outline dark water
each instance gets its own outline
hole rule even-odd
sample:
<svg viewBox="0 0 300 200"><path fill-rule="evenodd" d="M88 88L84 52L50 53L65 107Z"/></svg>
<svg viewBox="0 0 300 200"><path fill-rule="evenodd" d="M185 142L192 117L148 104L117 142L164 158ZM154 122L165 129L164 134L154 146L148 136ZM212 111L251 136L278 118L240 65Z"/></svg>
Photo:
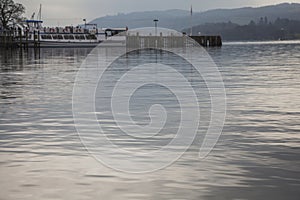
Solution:
<svg viewBox="0 0 300 200"><path fill-rule="evenodd" d="M300 49L300 43L286 43L257 43L253 44L235 43L226 44L221 48L208 49L209 53L218 66L223 77L227 95L227 112L225 126L220 140L209 156L203 160L198 160L198 153L201 137L197 138L188 151L177 161L167 168L156 172L140 175L123 174L107 168L90 156L82 145L75 129L72 112L72 95L75 76L81 64L92 49L43 49L39 52L29 51L0 51L0 152L0 199L299 199L300 175ZM149 109L144 104L143 93L137 93L136 105L132 109L137 111ZM167 108L175 111L179 108L175 106L164 97L164 104ZM113 134L115 129L110 121L106 121L106 132ZM133 118L142 123L148 120L147 116L141 116L141 120L138 115ZM160 102L150 95L146 99L152 104ZM171 127L178 125L175 119L167 121ZM188 67L186 73L190 73L192 77L196 77ZM143 89L151 92L152 87L148 86ZM164 88L152 92L161 94Z"/></svg>

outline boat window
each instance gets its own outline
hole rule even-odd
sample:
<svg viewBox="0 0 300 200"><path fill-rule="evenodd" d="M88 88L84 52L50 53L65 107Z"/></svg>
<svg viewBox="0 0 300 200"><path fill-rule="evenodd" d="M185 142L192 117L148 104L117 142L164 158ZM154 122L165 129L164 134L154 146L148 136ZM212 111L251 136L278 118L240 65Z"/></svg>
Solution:
<svg viewBox="0 0 300 200"><path fill-rule="evenodd" d="M50 39L51 40L52 39L51 35L41 35L41 38L44 39Z"/></svg>
<svg viewBox="0 0 300 200"><path fill-rule="evenodd" d="M63 36L62 35L58 35L58 39L61 39L59 40L63 39Z"/></svg>
<svg viewBox="0 0 300 200"><path fill-rule="evenodd" d="M95 35L86 35L86 39L91 40L96 40L97 39Z"/></svg>
<svg viewBox="0 0 300 200"><path fill-rule="evenodd" d="M72 35L64 35L64 38L67 40L74 40L74 36Z"/></svg>
<svg viewBox="0 0 300 200"><path fill-rule="evenodd" d="M111 31L107 31L106 30L105 35L111 37L109 36L113 36Z"/></svg>
<svg viewBox="0 0 300 200"><path fill-rule="evenodd" d="M85 39L84 35L75 35L75 38L78 40L85 40Z"/></svg>

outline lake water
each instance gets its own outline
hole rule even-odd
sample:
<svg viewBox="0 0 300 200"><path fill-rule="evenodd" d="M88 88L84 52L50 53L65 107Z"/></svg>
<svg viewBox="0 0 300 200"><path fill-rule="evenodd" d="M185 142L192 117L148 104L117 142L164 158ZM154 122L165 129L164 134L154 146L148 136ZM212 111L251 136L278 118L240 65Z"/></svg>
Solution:
<svg viewBox="0 0 300 200"><path fill-rule="evenodd" d="M274 42L258 43L225 43L222 48L208 48L208 52L218 67L223 78L226 91L227 106L226 119L221 137L212 152L204 160L198 157L203 135L200 129L193 143L182 157L166 168L154 172L142 174L131 174L119 172L105 166L87 152L78 135L74 123L72 108L72 95L76 75L83 61L93 49L42 49L38 51L0 50L0 199L81 199L254 199L299 199L300 177L300 42ZM143 126L150 122L147 113L152 104L162 104L172 117L167 120L166 127L156 140L147 140L147 136L137 144L123 136L111 117L105 109L109 106L104 95L97 96L96 106L98 121L104 124L104 131L110 139L125 148L135 151L142 149L153 149L168 142L180 119L178 103L166 88L148 85L137 92L130 108L133 113L132 118ZM198 93L201 110L202 121L200 127L205 126L210 115L207 110L210 106L208 93L203 90ZM199 75L182 61L179 68L182 74L188 75L195 88L200 88L203 82ZM117 83L116 77L120 78L130 65L120 62L116 68L112 68L113 76L107 76L106 83ZM166 54L155 56L157 52L152 51L131 55L134 61L147 59L147 55L154 60L163 59ZM100 95L112 92L111 85L99 86Z"/></svg>

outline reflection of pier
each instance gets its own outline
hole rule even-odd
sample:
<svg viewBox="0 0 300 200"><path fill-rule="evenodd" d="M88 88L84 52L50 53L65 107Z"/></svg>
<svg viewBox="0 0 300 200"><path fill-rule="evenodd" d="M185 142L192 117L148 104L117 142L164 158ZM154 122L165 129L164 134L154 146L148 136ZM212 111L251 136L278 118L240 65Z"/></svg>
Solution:
<svg viewBox="0 0 300 200"><path fill-rule="evenodd" d="M160 36L152 36L151 34L147 36L143 35L141 35L137 32L136 34L132 35L128 34L126 37L126 46L130 48L174 48L187 47L200 44L201 46L208 47L218 47L222 46L222 41L220 36L188 36L184 35L180 36L176 35L169 35L165 36L161 33L160 32Z"/></svg>

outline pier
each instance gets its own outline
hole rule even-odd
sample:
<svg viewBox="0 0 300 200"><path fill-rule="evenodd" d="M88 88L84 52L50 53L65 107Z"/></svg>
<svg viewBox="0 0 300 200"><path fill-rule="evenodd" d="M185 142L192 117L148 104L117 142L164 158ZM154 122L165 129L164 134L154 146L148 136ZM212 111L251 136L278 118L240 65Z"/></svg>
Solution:
<svg viewBox="0 0 300 200"><path fill-rule="evenodd" d="M164 36L161 32L159 36L155 36L149 35L150 36L141 35L138 33L134 34L136 35L131 35L127 34L126 39L126 47L131 48L173 48L188 47L193 45L198 44L204 47L221 47L222 45L222 41L221 36L190 36L184 35L180 36L176 35L166 35Z"/></svg>

